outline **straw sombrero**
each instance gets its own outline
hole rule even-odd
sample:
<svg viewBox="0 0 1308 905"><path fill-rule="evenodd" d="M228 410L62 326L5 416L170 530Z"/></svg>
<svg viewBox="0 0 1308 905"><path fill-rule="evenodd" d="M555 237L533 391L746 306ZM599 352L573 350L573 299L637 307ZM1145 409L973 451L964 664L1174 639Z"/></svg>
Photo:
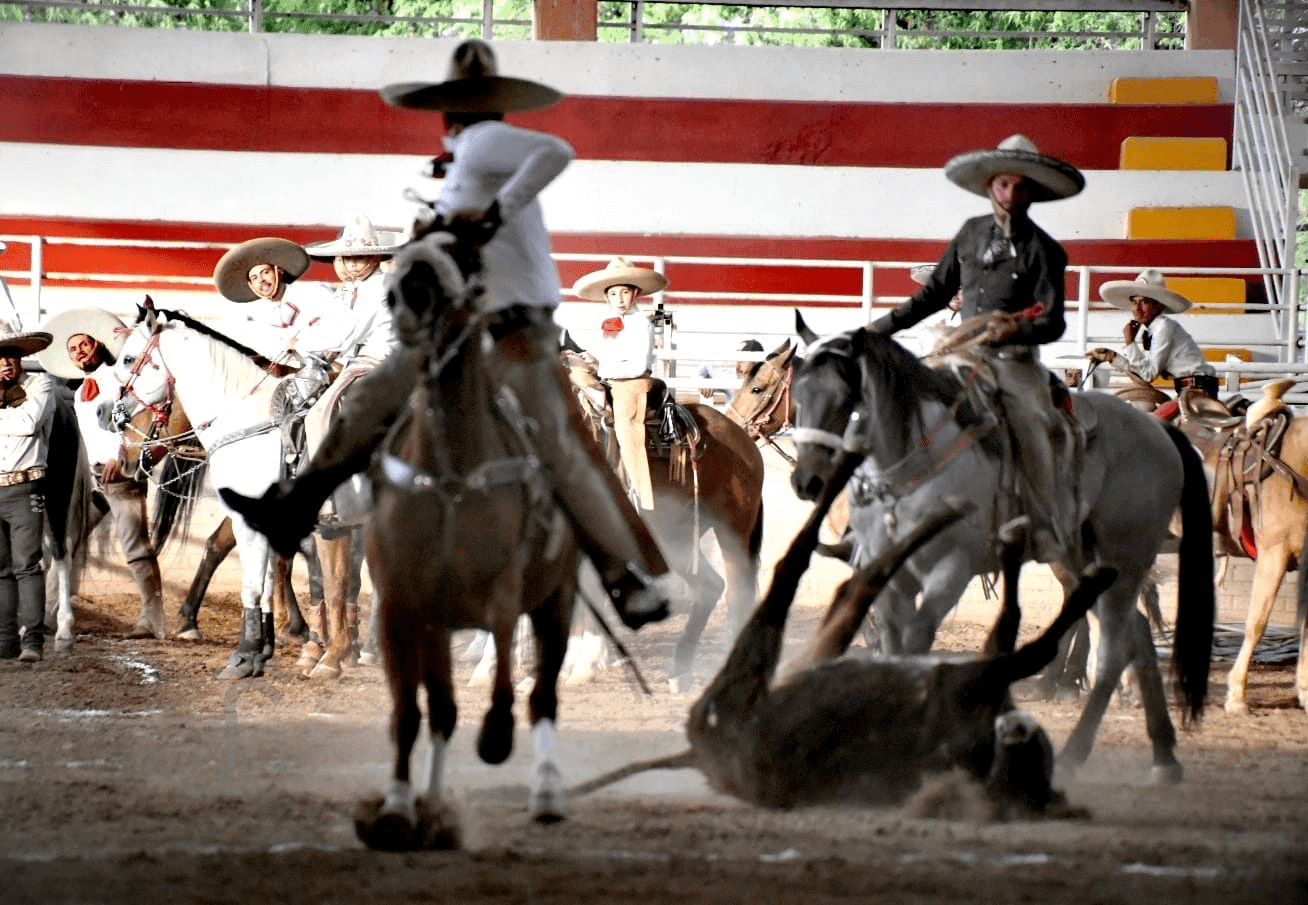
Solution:
<svg viewBox="0 0 1308 905"><path fill-rule="evenodd" d="M255 300L258 296L248 285L248 272L259 263L279 266L285 273L286 282L292 282L306 271L310 265L310 258L302 247L286 239L265 237L248 240L234 247L224 254L215 267L214 282L219 292L231 302L247 302Z"/></svg>
<svg viewBox="0 0 1308 905"><path fill-rule="evenodd" d="M7 324L0 322L0 357L8 357L21 358L37 353L49 346L52 339L51 334L44 332L27 332L15 331Z"/></svg>
<svg viewBox="0 0 1308 905"><path fill-rule="evenodd" d="M1166 288L1164 276L1158 269L1146 269L1133 281L1118 280L1105 282L1100 289L1102 299L1116 307L1127 310L1132 309L1131 298L1136 295L1155 300L1171 313L1180 313L1193 306L1190 300L1176 292Z"/></svg>
<svg viewBox="0 0 1308 905"><path fill-rule="evenodd" d="M359 215L343 228L335 240L312 244L304 247L304 251L313 259L330 260L338 256L353 257L371 256L388 257L405 244L403 232L377 230L367 216Z"/></svg>
<svg viewBox="0 0 1308 905"><path fill-rule="evenodd" d="M456 113L510 113L549 107L559 102L564 95L554 89L530 80L500 76L493 51L487 42L475 39L462 42L453 52L445 81L437 83L410 82L387 85L379 91L386 103L398 107Z"/></svg>
<svg viewBox="0 0 1308 905"><path fill-rule="evenodd" d="M945 175L950 181L975 194L987 196L989 180L1000 173L1020 173L1031 182L1030 198L1032 202L1056 200L1074 196L1084 188L1085 178L1077 168L1063 161L1040 153L1030 139L1018 133L1003 140L997 148L973 151L958 155L945 164Z"/></svg>
<svg viewBox="0 0 1308 905"><path fill-rule="evenodd" d="M636 287L639 297L663 290L668 284L667 278L662 274L652 269L633 265L625 258L615 256L604 269L587 274L576 280L572 292L580 298L592 301L605 301L605 293L608 288L618 285L628 285Z"/></svg>
<svg viewBox="0 0 1308 905"><path fill-rule="evenodd" d="M65 379L75 379L85 377L84 372L68 357L67 344L72 335L88 334L105 346L115 362L127 338L128 329L119 318L104 309L92 307L84 307L65 310L51 317L44 326L51 337L50 345L38 355L38 359L45 371L54 376Z"/></svg>

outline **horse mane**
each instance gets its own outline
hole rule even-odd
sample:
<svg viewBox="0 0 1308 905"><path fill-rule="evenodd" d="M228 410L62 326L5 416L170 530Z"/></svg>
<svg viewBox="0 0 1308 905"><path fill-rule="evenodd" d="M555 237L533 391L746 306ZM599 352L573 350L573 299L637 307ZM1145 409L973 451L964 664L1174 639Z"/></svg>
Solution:
<svg viewBox="0 0 1308 905"><path fill-rule="evenodd" d="M173 309L161 309L155 309L158 315L170 321L176 321L223 344L240 353L260 368L265 370L272 365L272 361L262 354L182 311Z"/></svg>

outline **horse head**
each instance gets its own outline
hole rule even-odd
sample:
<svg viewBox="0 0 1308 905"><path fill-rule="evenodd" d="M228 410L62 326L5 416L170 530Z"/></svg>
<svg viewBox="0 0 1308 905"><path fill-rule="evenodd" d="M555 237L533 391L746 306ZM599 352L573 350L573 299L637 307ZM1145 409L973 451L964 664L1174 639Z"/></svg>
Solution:
<svg viewBox="0 0 1308 905"><path fill-rule="evenodd" d="M793 416L793 398L790 393L798 343L787 340L760 362L756 362L744 376L741 387L733 396L726 412L731 420L743 427L757 440L769 437L785 427Z"/></svg>
<svg viewBox="0 0 1308 905"><path fill-rule="evenodd" d="M397 335L405 345L441 348L456 330L461 329L473 312L475 296L473 274L465 274L455 255L455 238L447 232L434 232L404 246L394 256L394 270L388 278L388 301Z"/></svg>
<svg viewBox="0 0 1308 905"><path fill-rule="evenodd" d="M837 462L847 447L846 434L858 426L861 380L855 344L858 330L814 342L795 371L792 383L796 411L794 437L797 454L791 480L794 491L802 500L817 500L831 477Z"/></svg>
<svg viewBox="0 0 1308 905"><path fill-rule="evenodd" d="M113 368L121 388L117 399L103 401L97 409L97 420L103 429L121 433L139 413L147 409L166 420L167 415L165 411L170 392L170 380L166 369L155 353L158 333L162 327L162 320L150 297L146 296L144 303L137 306L137 317L131 327Z"/></svg>

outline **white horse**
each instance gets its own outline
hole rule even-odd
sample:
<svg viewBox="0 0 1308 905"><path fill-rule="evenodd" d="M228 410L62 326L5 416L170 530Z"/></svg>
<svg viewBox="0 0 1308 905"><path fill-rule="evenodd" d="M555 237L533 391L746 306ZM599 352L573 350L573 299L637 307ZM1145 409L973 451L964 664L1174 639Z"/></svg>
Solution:
<svg viewBox="0 0 1308 905"><path fill-rule="evenodd" d="M173 391L186 412L207 455L211 480L218 486L231 487L249 496L260 496L282 475L284 460L280 422L271 417L274 391L279 383L262 365L267 361L252 350L177 311L155 310L148 297L114 367L125 390L111 413L101 410L102 423L111 419L115 426L125 422L142 406L159 404ZM230 510L242 572L241 594L243 610L241 643L219 678L241 678L260 675L274 648L270 571L272 554L265 536L250 528L238 514Z"/></svg>

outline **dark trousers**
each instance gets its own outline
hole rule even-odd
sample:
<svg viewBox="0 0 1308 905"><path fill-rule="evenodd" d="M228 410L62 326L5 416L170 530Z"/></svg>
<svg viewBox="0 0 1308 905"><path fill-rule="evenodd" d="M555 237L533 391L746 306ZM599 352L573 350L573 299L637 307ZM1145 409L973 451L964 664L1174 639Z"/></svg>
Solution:
<svg viewBox="0 0 1308 905"><path fill-rule="evenodd" d="M10 651L16 647L18 628L23 630L22 647L42 650L44 642L45 591L42 561L42 546L45 500L38 481L0 488L0 651Z"/></svg>

